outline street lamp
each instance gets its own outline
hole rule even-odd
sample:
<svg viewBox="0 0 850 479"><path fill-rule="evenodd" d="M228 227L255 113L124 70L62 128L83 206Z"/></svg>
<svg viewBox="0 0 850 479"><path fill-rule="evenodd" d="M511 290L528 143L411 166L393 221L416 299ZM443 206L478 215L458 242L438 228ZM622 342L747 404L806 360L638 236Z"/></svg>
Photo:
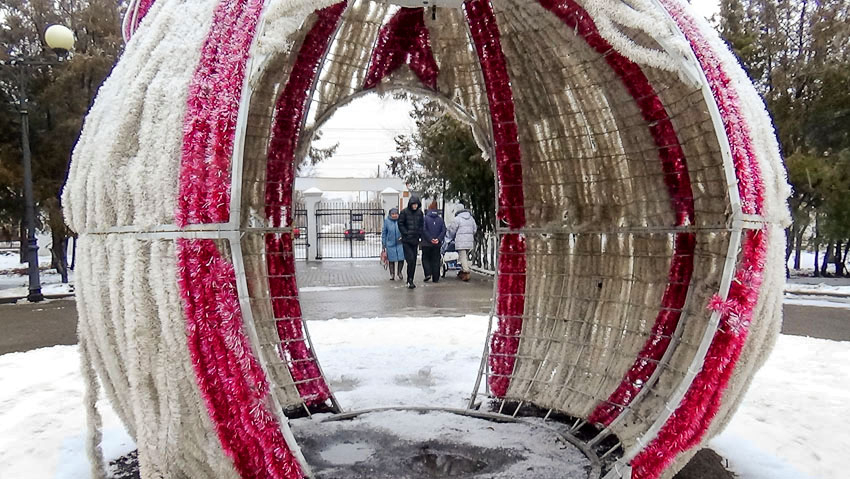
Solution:
<svg viewBox="0 0 850 479"><path fill-rule="evenodd" d="M29 280L29 292L27 298L29 302L38 302L44 299L41 289L38 259L38 247L36 234L35 213L32 177L31 154L29 140L27 81L30 67L52 65L56 63L42 60L27 59L21 60L15 59L6 63L12 66L18 67L19 91L19 109L21 117L22 146L23 156L23 183L25 207L25 220L27 232L27 257ZM63 25L52 25L46 29L44 37L47 44L61 59L74 47L74 36L72 31Z"/></svg>

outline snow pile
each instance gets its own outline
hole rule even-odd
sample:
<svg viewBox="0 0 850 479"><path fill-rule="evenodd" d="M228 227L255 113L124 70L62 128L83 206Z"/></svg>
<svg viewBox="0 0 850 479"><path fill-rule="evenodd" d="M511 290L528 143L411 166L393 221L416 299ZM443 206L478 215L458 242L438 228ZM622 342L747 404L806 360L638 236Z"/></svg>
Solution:
<svg viewBox="0 0 850 479"><path fill-rule="evenodd" d="M729 460L732 469L743 479L838 479L846 476L843 458L850 447L850 418L847 414L850 392L850 343L782 335L770 359L756 376L742 404L726 431L712 441L711 446ZM458 318L395 318L355 319L309 322L321 364L343 406L349 410L393 405L464 407L477 372L487 323L486 316L467 316ZM86 479L90 476L84 449L84 419L77 347L59 346L22 353L0 355L0 477L36 479ZM104 400L99 404L104 415L105 456L112 461L135 447Z"/></svg>
<svg viewBox="0 0 850 479"><path fill-rule="evenodd" d="M22 353L11 353L0 356L0 455L0 477L27 479L88 479L90 470L84 448L85 420L83 404L83 383L77 346L56 346ZM114 459L135 449L135 445L106 401L102 397L100 403L104 421L104 452L107 458Z"/></svg>
<svg viewBox="0 0 850 479"><path fill-rule="evenodd" d="M734 470L743 477L836 479L846 477L844 459L850 447L850 417L847 413L850 399L850 343L782 335L766 365L757 373L743 402L726 431L712 442L712 446L723 456L728 458ZM777 458L781 458L807 474L790 474L787 470L781 475ZM764 464L765 457L755 455L759 449L772 456L768 464ZM755 468L758 463L764 467Z"/></svg>
<svg viewBox="0 0 850 479"><path fill-rule="evenodd" d="M840 284L830 284L822 282L815 284L789 283L786 284L785 289L786 293L837 296L845 296L850 297L850 280L848 280L846 285Z"/></svg>

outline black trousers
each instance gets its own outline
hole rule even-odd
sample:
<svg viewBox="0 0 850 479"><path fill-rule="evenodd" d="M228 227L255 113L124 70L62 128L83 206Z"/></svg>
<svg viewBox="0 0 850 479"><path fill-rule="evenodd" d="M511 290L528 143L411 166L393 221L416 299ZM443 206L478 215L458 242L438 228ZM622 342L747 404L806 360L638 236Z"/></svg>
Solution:
<svg viewBox="0 0 850 479"><path fill-rule="evenodd" d="M426 246L422 245L422 260L424 273L426 278L430 277L433 282L438 282L441 275L441 264L440 245L430 245Z"/></svg>
<svg viewBox="0 0 850 479"><path fill-rule="evenodd" d="M406 279L408 283L412 283L414 278L417 261L418 244L411 244L406 242L402 242L405 260L407 264L407 275Z"/></svg>

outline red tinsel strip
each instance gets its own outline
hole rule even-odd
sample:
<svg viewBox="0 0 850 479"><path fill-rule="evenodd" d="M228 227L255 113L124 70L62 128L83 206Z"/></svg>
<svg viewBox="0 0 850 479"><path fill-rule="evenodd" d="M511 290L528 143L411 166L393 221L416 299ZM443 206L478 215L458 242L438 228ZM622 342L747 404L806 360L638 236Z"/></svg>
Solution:
<svg viewBox="0 0 850 479"><path fill-rule="evenodd" d="M381 28L375 49L372 54L370 65L364 84L364 88L368 89L376 87L384 77L388 76L406 63L423 83L436 91L439 68L434 58L431 47L429 31L425 24L424 15L424 8L419 8L401 8L386 25Z"/></svg>
<svg viewBox="0 0 850 479"><path fill-rule="evenodd" d="M249 51L263 5L263 0L222 0L214 11L212 26L202 48L200 61L190 85L185 116L178 201L177 222L181 227L190 224L224 223L229 220L231 154L233 150L236 123Z"/></svg>
<svg viewBox="0 0 850 479"><path fill-rule="evenodd" d="M315 23L304 39L286 85L276 101L267 161L265 201L266 215L273 228L291 224L292 220L291 206L295 173L295 156L304 116L307 110L310 91L321 66L321 61L347 4L344 1L318 11Z"/></svg>
<svg viewBox="0 0 850 479"><path fill-rule="evenodd" d="M313 352L307 345L302 326L302 318L295 273L295 262L291 235L287 233L279 235L271 233L265 236L269 282L274 316L279 320L276 325L279 337L283 342L281 349L281 355L287 365L302 399L309 405L321 404L329 398L330 391L315 360Z"/></svg>
<svg viewBox="0 0 850 479"><path fill-rule="evenodd" d="M526 241L520 234L506 234L501 241L498 284L497 313L499 320L498 329L494 332L490 346L489 365L491 372L489 383L492 394L497 397L504 397L510 384L510 375L513 371L516 360L515 356L519 345L519 338L522 328L522 317L524 310L524 295L526 279Z"/></svg>
<svg viewBox="0 0 850 479"><path fill-rule="evenodd" d="M753 312L758 300L768 243L767 232L750 230L745 233L740 263L725 302L716 297L710 301L710 308L721 313L719 328L712 341L703 366L679 406L650 445L631 461L635 479L654 479L660 476L666 467L681 453L699 444L720 407L724 392L746 341ZM694 21L676 1L661 0L689 41L701 65L718 105L730 143L744 213L761 214L764 200L764 186L746 119L742 114L740 100L722 63Z"/></svg>
<svg viewBox="0 0 850 479"><path fill-rule="evenodd" d="M614 50L610 44L600 35L590 15L572 0L540 0L540 4L557 16L595 51L601 54L635 101L657 147L665 182L676 218L676 226L694 224L694 204L686 158L666 109L640 66ZM622 413L647 383L670 344L671 337L679 322L693 273L696 239L694 233L678 233L675 237L667 287L662 298L661 306L649 337L617 389L604 401L600 403L588 418L590 422L608 425Z"/></svg>
<svg viewBox="0 0 850 479"><path fill-rule="evenodd" d="M749 126L742 112L743 108L738 93L718 56L693 20L676 0L661 0L663 4L671 14L681 30L688 39L706 77L721 114L725 130L729 140L741 198L743 213L761 215L764 199L764 187L760 169L756 157Z"/></svg>
<svg viewBox="0 0 850 479"><path fill-rule="evenodd" d="M712 305L722 311L719 328L713 339L702 368L679 406L663 427L656 438L631 462L633 468L632 477L636 479L656 479L671 464L678 454L698 445L721 406L724 392L746 341L753 312L758 300L767 247L767 233L761 230L748 230L745 235L742 251L742 258L726 302L712 301Z"/></svg>
<svg viewBox="0 0 850 479"><path fill-rule="evenodd" d="M266 216L273 227L292 224L292 191L295 174L295 156L303 120L307 110L310 91L321 66L321 61L346 7L346 2L340 2L317 12L316 21L305 37L288 80L276 103L267 163L266 190ZM265 238L267 264L273 311L277 322L278 335L283 342L281 356L286 362L301 397L309 405L320 404L329 398L330 392L304 336L295 272L295 267L291 235L266 234Z"/></svg>
<svg viewBox="0 0 850 479"><path fill-rule="evenodd" d="M521 228L526 225L521 156L512 90L505 57L501 47L500 32L489 0L469 0L464 3L465 13L478 54L486 87L493 130L493 137L499 185L499 198L498 215L512 230ZM520 234L509 234L502 237L497 285L498 292L496 313L499 319L497 329L491 338L489 364L491 374L489 380L491 393L498 398L506 394L514 367L519 343L517 336L521 333L526 277L526 241Z"/></svg>
<svg viewBox="0 0 850 479"><path fill-rule="evenodd" d="M223 258L212 240L178 239L177 246L179 285L187 323L187 342L200 391L223 449L233 461L235 468L242 478L296 479L303 477L297 461L289 449L274 414L270 412L266 404L269 387L259 363L253 355L249 341L244 332L233 266Z"/></svg>
<svg viewBox="0 0 850 479"><path fill-rule="evenodd" d="M498 212L499 219L505 221L511 229L519 229L526 225L521 156L512 90L505 57L501 47L500 32L489 0L468 0L463 5L473 40L477 50L486 88L493 128L493 137L498 179L500 186Z"/></svg>

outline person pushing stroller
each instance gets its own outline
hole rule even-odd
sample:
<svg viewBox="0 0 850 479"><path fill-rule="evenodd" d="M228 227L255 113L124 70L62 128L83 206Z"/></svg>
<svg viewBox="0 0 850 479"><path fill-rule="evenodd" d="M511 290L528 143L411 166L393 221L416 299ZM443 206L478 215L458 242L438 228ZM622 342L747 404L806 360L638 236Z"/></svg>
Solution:
<svg viewBox="0 0 850 479"><path fill-rule="evenodd" d="M471 267L469 257L469 253L474 247L475 235L477 231L477 225L469 210L464 207L464 205L460 205L460 207L455 213L455 218L448 228L446 237L449 242L453 241L460 260L461 270L458 274L459 278L464 281L469 281L471 272Z"/></svg>

